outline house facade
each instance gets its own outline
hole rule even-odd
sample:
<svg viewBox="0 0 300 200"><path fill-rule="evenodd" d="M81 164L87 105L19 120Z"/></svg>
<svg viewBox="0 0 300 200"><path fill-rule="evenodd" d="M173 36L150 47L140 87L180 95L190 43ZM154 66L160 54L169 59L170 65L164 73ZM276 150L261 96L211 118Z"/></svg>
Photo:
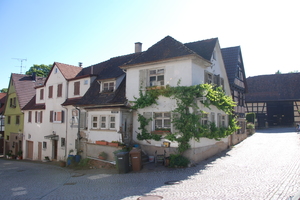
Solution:
<svg viewBox="0 0 300 200"><path fill-rule="evenodd" d="M246 106L247 112L256 114L256 127L261 128L272 126L295 126L295 124L300 123L300 98L299 89L298 85L300 84L300 73L290 73L286 74L280 74L264 75L252 77L247 78L248 89L248 93L246 95Z"/></svg>
<svg viewBox="0 0 300 200"><path fill-rule="evenodd" d="M171 37L167 36L144 52L139 56L121 67L126 73L126 97L129 102L134 102L136 98L140 96L140 90L145 91L150 87L175 86L179 84L183 86L191 86L206 83L221 86L227 95L231 94L225 67L223 60L219 43L217 38L195 42L183 44L177 41ZM167 154L176 152L178 145L177 143L164 139L158 141L152 140L138 140L137 136L140 132L138 119L138 115L141 114L146 118L151 120L147 127L147 131L156 134L157 129L167 129L173 132L175 128L172 124L172 111L177 107L175 99L159 96L157 103L152 105L132 112L133 118L133 140L141 145L141 148L149 155L154 155L156 151L160 152L167 151ZM191 148L185 152L185 155L196 163L228 147L228 137L218 140L201 138L199 142L191 139L190 144ZM209 109L197 101L198 107L205 113L202 117L203 123L212 122L218 125L228 126L228 116L222 111L213 106ZM166 148L162 142L169 142L171 146Z"/></svg>
<svg viewBox="0 0 300 200"><path fill-rule="evenodd" d="M4 93L0 93L0 154L3 154L4 150L4 137L5 123L4 108L5 108L6 96L8 94Z"/></svg>
<svg viewBox="0 0 300 200"><path fill-rule="evenodd" d="M247 91L247 85L244 66L242 56L240 45L235 47L222 48L222 54L225 65L229 83L230 84L232 99L236 102L236 106L234 108L234 114L237 118L238 124L240 128L237 132L233 133L230 137L230 142L232 146L247 138L246 129L246 119L245 114L246 112L245 95Z"/></svg>
<svg viewBox="0 0 300 200"><path fill-rule="evenodd" d="M10 150L13 155L16 155L20 150L24 150L23 146L24 130L24 114L22 110L35 94L35 87L43 83L44 79L39 77L36 77L35 74L32 75L12 74L10 79L4 113L5 117L4 145L4 152L8 153Z"/></svg>
<svg viewBox="0 0 300 200"><path fill-rule="evenodd" d="M24 129L24 134L25 158L35 160L42 160L46 157L52 160L65 160L71 149L76 152L76 142L78 138L78 125L79 111L74 107L65 102L76 102L82 97L90 86L90 84L93 79L90 72L84 71L82 67L79 67L55 62L48 76L45 81L45 83L35 88L35 95L27 106L23 109L25 122Z"/></svg>

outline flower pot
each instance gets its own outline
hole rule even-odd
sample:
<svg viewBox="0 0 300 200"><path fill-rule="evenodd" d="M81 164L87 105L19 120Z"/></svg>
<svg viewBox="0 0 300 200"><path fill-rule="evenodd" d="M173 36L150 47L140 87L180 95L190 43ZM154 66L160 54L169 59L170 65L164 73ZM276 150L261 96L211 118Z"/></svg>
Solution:
<svg viewBox="0 0 300 200"><path fill-rule="evenodd" d="M109 142L108 144L109 146L118 147L120 145L117 143L113 143Z"/></svg>
<svg viewBox="0 0 300 200"><path fill-rule="evenodd" d="M109 143L105 141L96 141L96 144L103 145L107 145Z"/></svg>
<svg viewBox="0 0 300 200"><path fill-rule="evenodd" d="M102 156L98 156L98 158L102 160L106 160L106 158Z"/></svg>
<svg viewBox="0 0 300 200"><path fill-rule="evenodd" d="M66 162L64 161L60 161L60 167L66 167Z"/></svg>

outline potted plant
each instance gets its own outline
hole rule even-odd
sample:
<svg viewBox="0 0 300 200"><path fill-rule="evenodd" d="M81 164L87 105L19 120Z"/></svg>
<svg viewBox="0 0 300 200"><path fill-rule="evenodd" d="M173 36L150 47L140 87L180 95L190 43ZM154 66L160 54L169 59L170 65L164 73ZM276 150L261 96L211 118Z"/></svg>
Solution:
<svg viewBox="0 0 300 200"><path fill-rule="evenodd" d="M103 145L107 145L109 143L106 141L102 140L100 141L96 141L96 144Z"/></svg>
<svg viewBox="0 0 300 200"><path fill-rule="evenodd" d="M20 149L17 153L17 159L20 160L22 159L23 151L21 150Z"/></svg>
<svg viewBox="0 0 300 200"><path fill-rule="evenodd" d="M8 159L12 159L12 150L8 150L10 151L6 154L6 158Z"/></svg>
<svg viewBox="0 0 300 200"><path fill-rule="evenodd" d="M119 146L119 142L117 141L112 141L108 143L108 146L117 147Z"/></svg>
<svg viewBox="0 0 300 200"><path fill-rule="evenodd" d="M103 151L104 152L100 152L98 158L102 160L106 160L108 155L107 154L107 153Z"/></svg>

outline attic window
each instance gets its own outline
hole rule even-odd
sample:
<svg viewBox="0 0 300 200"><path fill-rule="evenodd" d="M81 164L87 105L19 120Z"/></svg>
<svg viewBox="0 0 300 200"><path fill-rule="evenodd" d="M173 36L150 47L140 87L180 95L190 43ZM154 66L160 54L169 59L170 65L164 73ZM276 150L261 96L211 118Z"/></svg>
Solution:
<svg viewBox="0 0 300 200"><path fill-rule="evenodd" d="M102 92L113 92L115 89L115 82L113 81L109 81L111 82L103 82L102 85Z"/></svg>
<svg viewBox="0 0 300 200"><path fill-rule="evenodd" d="M55 67L54 69L54 73L55 75L58 71L57 67Z"/></svg>
<svg viewBox="0 0 300 200"><path fill-rule="evenodd" d="M217 60L216 57L216 52L214 50L212 54L212 59Z"/></svg>

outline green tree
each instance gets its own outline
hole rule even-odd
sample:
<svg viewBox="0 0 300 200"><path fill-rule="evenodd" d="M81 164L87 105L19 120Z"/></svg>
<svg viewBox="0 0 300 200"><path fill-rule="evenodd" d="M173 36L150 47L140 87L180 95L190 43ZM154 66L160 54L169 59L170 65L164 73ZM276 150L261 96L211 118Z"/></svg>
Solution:
<svg viewBox="0 0 300 200"><path fill-rule="evenodd" d="M52 67L52 65L51 64L47 65L42 64L40 65L34 64L27 72L26 70L26 75L32 75L35 71L36 75L36 76L43 77L47 77Z"/></svg>
<svg viewBox="0 0 300 200"><path fill-rule="evenodd" d="M274 73L276 74L282 74L282 72L278 70L278 71Z"/></svg>
<svg viewBox="0 0 300 200"><path fill-rule="evenodd" d="M7 93L8 89L9 88L2 88L0 91L2 93Z"/></svg>
<svg viewBox="0 0 300 200"><path fill-rule="evenodd" d="M297 70L295 70L290 72L288 73L299 73L299 71Z"/></svg>

